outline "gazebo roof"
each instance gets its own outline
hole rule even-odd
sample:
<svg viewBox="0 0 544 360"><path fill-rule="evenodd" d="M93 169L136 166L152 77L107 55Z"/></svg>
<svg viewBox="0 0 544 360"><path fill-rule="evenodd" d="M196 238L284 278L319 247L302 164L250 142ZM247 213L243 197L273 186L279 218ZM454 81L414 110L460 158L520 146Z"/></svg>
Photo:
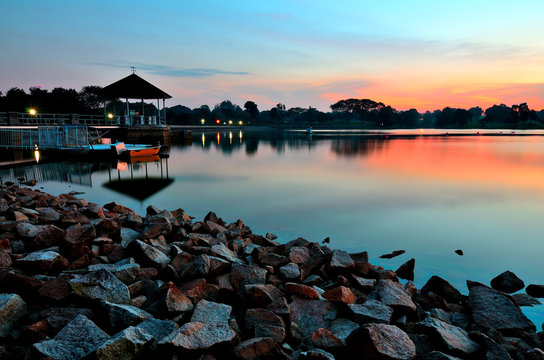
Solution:
<svg viewBox="0 0 544 360"><path fill-rule="evenodd" d="M103 88L102 93L104 97L113 98L147 99L166 99L171 98L171 96L145 80L134 73L126 77Z"/></svg>

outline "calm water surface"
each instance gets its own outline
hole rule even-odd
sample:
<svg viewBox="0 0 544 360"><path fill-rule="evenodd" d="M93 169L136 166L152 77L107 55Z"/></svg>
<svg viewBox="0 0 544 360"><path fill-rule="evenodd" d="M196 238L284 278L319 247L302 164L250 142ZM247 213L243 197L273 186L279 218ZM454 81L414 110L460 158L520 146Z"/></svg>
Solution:
<svg viewBox="0 0 544 360"><path fill-rule="evenodd" d="M251 134L236 132L205 133L193 132L192 146L172 146L169 158L156 162L133 164L45 163L34 166L0 171L2 181L25 172L26 178L44 179L39 185L54 195L74 190L85 192L82 196L101 205L114 200L143 213L149 204L171 210L179 208L201 220L210 209L229 222L241 218L257 233L275 232L280 241L288 241L300 236L312 241L321 241L327 236L331 238L331 247L355 251L367 250L372 263L394 269L412 257L416 259L415 282L419 288L433 275L441 275L466 294L466 278L488 284L493 277L506 270L512 270L527 283L544 283L542 256L544 251L544 136L419 136L427 133L394 133L371 135L354 132L316 132L310 137L300 132ZM539 329L544 319L544 308L523 308ZM382 254L399 249L407 250L404 255L388 260L377 258ZM146 185L128 180L147 179ZM465 256L454 254L455 249L463 249Z"/></svg>

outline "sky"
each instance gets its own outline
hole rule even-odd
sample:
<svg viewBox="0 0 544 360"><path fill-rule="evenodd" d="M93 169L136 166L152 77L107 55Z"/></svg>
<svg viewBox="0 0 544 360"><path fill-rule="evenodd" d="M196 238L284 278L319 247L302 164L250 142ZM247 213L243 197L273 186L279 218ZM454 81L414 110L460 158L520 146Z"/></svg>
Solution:
<svg viewBox="0 0 544 360"><path fill-rule="evenodd" d="M349 98L367 98L384 103L400 110L415 108L420 111L441 109L447 106L467 108L478 106L485 108L502 103L510 105L527 102L532 109L544 109L544 2L540 0L501 1L475 0L440 1L404 0L367 1L363 0L311 1L307 0L149 1L0 0L0 90L4 93L14 86L26 90L35 84L49 90L58 87L80 89L87 85L105 86L130 74L133 65L137 74L173 96L166 106L181 104L193 108L206 104L211 107L227 99L241 106L248 100L254 101L262 111L281 103L289 107L313 107L330 112L329 106L339 100Z"/></svg>

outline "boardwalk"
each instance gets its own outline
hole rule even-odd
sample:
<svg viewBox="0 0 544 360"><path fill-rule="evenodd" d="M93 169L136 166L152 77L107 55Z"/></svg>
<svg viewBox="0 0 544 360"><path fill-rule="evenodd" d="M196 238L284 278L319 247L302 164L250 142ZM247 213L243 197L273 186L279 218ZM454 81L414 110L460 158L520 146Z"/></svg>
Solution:
<svg viewBox="0 0 544 360"><path fill-rule="evenodd" d="M55 126L39 127L36 129L22 129L0 128L0 148L9 149L20 149L22 150L33 149L37 147L41 150L89 150L89 139L88 128L85 126L63 125L65 126Z"/></svg>

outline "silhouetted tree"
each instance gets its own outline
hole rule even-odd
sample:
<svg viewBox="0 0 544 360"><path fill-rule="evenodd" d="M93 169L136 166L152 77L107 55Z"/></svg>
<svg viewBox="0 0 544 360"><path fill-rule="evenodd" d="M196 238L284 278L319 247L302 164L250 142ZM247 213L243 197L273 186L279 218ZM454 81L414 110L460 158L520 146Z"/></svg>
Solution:
<svg viewBox="0 0 544 360"><path fill-rule="evenodd" d="M351 98L346 100L341 100L329 106L335 112L339 112L358 113L363 111L380 110L386 106L383 103L374 101L369 99L357 99Z"/></svg>
<svg viewBox="0 0 544 360"><path fill-rule="evenodd" d="M252 101L247 101L244 105L245 110L249 113L249 116L253 119L257 119L258 115L259 115L259 111L256 103Z"/></svg>

